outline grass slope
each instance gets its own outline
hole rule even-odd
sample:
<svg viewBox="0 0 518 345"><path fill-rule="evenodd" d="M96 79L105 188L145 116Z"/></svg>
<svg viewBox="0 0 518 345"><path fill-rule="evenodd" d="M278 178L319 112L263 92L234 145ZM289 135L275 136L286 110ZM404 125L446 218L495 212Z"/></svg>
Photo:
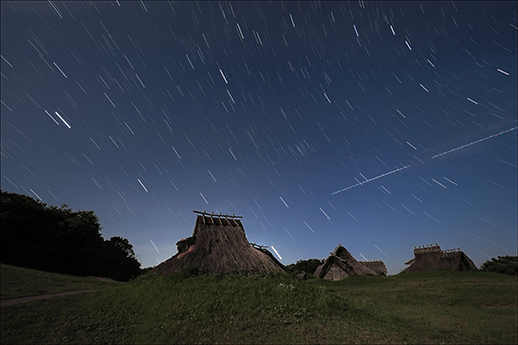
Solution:
<svg viewBox="0 0 518 345"><path fill-rule="evenodd" d="M1 264L0 269L1 278L0 282L1 298L2 300L29 296L33 296L71 291L90 290L104 289L110 287L117 286L121 283L101 281L92 277L80 277L40 271L36 270Z"/></svg>
<svg viewBox="0 0 518 345"><path fill-rule="evenodd" d="M166 278L149 275L104 291L30 302L1 308L1 343L305 343L481 343L500 344L517 342L517 278L500 274L476 272L425 272L386 277L353 277L340 282L315 280L303 281L288 275L253 276L225 274L215 274L189 278L178 275Z"/></svg>

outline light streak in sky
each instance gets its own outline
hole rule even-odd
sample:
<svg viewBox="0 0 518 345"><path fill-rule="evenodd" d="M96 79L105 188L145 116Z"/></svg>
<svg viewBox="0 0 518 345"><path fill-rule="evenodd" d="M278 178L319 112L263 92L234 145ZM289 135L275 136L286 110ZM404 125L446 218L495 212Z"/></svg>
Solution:
<svg viewBox="0 0 518 345"><path fill-rule="evenodd" d="M234 159L237 161L237 159L232 150L229 148L229 150Z"/></svg>
<svg viewBox="0 0 518 345"><path fill-rule="evenodd" d="M331 102L326 93L324 93L324 95L328 102L331 103Z"/></svg>
<svg viewBox="0 0 518 345"><path fill-rule="evenodd" d="M471 102L477 105L478 105L478 102L475 101L468 97L467 99Z"/></svg>
<svg viewBox="0 0 518 345"><path fill-rule="evenodd" d="M272 249L279 258L281 261L282 259L282 258L278 252L273 245L271 247Z"/></svg>
<svg viewBox="0 0 518 345"><path fill-rule="evenodd" d="M207 204L209 204L205 197L204 196L200 191L199 193L206 203Z"/></svg>
<svg viewBox="0 0 518 345"><path fill-rule="evenodd" d="M405 142L415 150L417 150L417 148L409 142L407 141Z"/></svg>
<svg viewBox="0 0 518 345"><path fill-rule="evenodd" d="M401 206L407 210L409 212L414 215L416 214L404 205L402 203Z"/></svg>
<svg viewBox="0 0 518 345"><path fill-rule="evenodd" d="M458 184L447 178L443 176L444 179L453 184L456 186L458 186Z"/></svg>
<svg viewBox="0 0 518 345"><path fill-rule="evenodd" d="M215 182L217 182L217 181L213 175L210 171L209 169L208 172Z"/></svg>
<svg viewBox="0 0 518 345"><path fill-rule="evenodd" d="M63 122L70 130L71 128L71 126L60 116L58 112L55 112L55 113Z"/></svg>
<svg viewBox="0 0 518 345"><path fill-rule="evenodd" d="M374 244L375 247L382 253L386 256L388 257L388 255L384 252L376 245Z"/></svg>
<svg viewBox="0 0 518 345"><path fill-rule="evenodd" d="M138 181L145 191L148 192L147 188L146 188L142 182L141 182L139 178Z"/></svg>
<svg viewBox="0 0 518 345"><path fill-rule="evenodd" d="M325 213L327 212L323 211L324 210L320 207L319 206L320 211L328 218L326 219L330 219L330 217Z"/></svg>
<svg viewBox="0 0 518 345"><path fill-rule="evenodd" d="M219 70L226 84L228 84L228 82L222 70L220 68Z"/></svg>
<svg viewBox="0 0 518 345"><path fill-rule="evenodd" d="M441 186L446 189L447 187L441 183L434 179L432 179L433 181Z"/></svg>
<svg viewBox="0 0 518 345"><path fill-rule="evenodd" d="M455 148L430 157L430 159L434 159L470 146L481 142L501 135L517 129L518 127L514 127L509 129L508 129L492 135L483 138ZM385 173L366 180L337 191L333 192L332 195L335 195L339 193L356 187L361 186L367 183L394 173L408 168L411 166L407 165L405 166ZM433 181L447 189L447 187L435 180ZM448 181L456 185L454 182L445 178ZM436 219L427 214L430 217L435 220ZM411 146L414 147L410 143L406 142ZM365 178L361 173L360 175Z"/></svg>
<svg viewBox="0 0 518 345"><path fill-rule="evenodd" d="M439 222L437 219L425 212L423 212L423 213L432 219L437 222Z"/></svg>
<svg viewBox="0 0 518 345"><path fill-rule="evenodd" d="M489 258L490 258L492 257L486 254L486 253L479 251L479 252Z"/></svg>
<svg viewBox="0 0 518 345"><path fill-rule="evenodd" d="M348 187L338 191L331 193L334 195L339 193L353 188L367 183L375 180L389 175L402 170L406 169L410 167L410 165L408 165L403 167L402 167L383 174L377 176L373 178L367 180Z"/></svg>
<svg viewBox="0 0 518 345"><path fill-rule="evenodd" d="M235 101L232 96L229 90L228 89L226 90L229 96L233 103L235 103Z"/></svg>
<svg viewBox="0 0 518 345"><path fill-rule="evenodd" d="M38 194L31 189L29 188L32 193L41 201L42 201L42 199L41 196L40 198Z"/></svg>
<svg viewBox="0 0 518 345"><path fill-rule="evenodd" d="M244 36L239 25L239 23L237 23L237 28L241 37L242 41L244 38Z"/></svg>
<svg viewBox="0 0 518 345"><path fill-rule="evenodd" d="M62 71L60 67L54 62L53 63L58 69L65 78L67 78L66 74Z"/></svg>
<svg viewBox="0 0 518 345"><path fill-rule="evenodd" d="M295 29L295 25L294 20L292 15L290 13L290 17L293 28L294 27Z"/></svg>
<svg viewBox="0 0 518 345"><path fill-rule="evenodd" d="M281 196L279 196L279 197L286 207L289 208L288 204L287 204Z"/></svg>
<svg viewBox="0 0 518 345"><path fill-rule="evenodd" d="M51 116L51 115L47 110L44 110L47 115L58 125L60 124Z"/></svg>
<svg viewBox="0 0 518 345"><path fill-rule="evenodd" d="M114 108L116 108L116 106L115 105L106 93L104 93L105 96Z"/></svg>
<svg viewBox="0 0 518 345"><path fill-rule="evenodd" d="M500 159L498 159L498 161L507 165L511 166L515 168L518 168L518 166L508 162L504 161Z"/></svg>
<svg viewBox="0 0 518 345"><path fill-rule="evenodd" d="M1 54L0 57L12 68L13 67L9 62L9 61L5 59Z"/></svg>
<svg viewBox="0 0 518 345"><path fill-rule="evenodd" d="M157 248L151 239L150 241L157 252L160 254L159 250Z"/></svg>
<svg viewBox="0 0 518 345"><path fill-rule="evenodd" d="M178 153L174 147L172 147L172 148L178 157L180 160L181 158L181 157Z"/></svg>
<svg viewBox="0 0 518 345"><path fill-rule="evenodd" d="M469 143L442 153L433 156L429 159L433 159L453 152L467 147L478 143L492 138L509 132L517 129L518 127L514 127L509 129L489 136L475 141Z"/></svg>
<svg viewBox="0 0 518 345"><path fill-rule="evenodd" d="M304 221L305 225L314 233L315 233L311 227L310 227L306 221Z"/></svg>
<svg viewBox="0 0 518 345"><path fill-rule="evenodd" d="M410 195L419 201L419 202L423 203L424 202L413 194Z"/></svg>

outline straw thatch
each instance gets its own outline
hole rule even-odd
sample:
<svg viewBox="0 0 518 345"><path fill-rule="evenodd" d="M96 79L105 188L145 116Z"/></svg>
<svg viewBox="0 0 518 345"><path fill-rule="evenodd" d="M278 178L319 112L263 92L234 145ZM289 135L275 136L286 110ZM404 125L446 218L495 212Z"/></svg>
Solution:
<svg viewBox="0 0 518 345"><path fill-rule="evenodd" d="M153 269L154 272L164 275L182 271L185 267L196 268L205 271L222 272L241 271L261 273L266 272L285 272L282 264L275 259L267 250L254 248L247 240L241 221L236 219L215 218L198 215L192 237L177 242L178 253Z"/></svg>
<svg viewBox="0 0 518 345"><path fill-rule="evenodd" d="M340 244L334 250L322 265L318 266L314 274L315 277L328 280L341 280L353 275L365 275L367 274L376 276L379 275L378 273L359 262L353 257L349 251Z"/></svg>
<svg viewBox="0 0 518 345"><path fill-rule="evenodd" d="M470 258L462 251L458 248L446 250L442 250L438 244L430 245L419 246L414 248L414 258L404 263L409 266L403 271L407 272L434 271L438 270L461 271L477 271L478 269Z"/></svg>
<svg viewBox="0 0 518 345"><path fill-rule="evenodd" d="M388 271L383 261L381 260L370 260L366 261L360 261L358 262L377 273L378 275L387 276Z"/></svg>

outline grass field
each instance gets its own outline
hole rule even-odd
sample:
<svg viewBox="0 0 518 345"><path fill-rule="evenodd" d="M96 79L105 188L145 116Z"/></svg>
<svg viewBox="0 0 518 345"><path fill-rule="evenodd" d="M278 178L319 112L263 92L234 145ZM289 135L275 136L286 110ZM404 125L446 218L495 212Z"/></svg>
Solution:
<svg viewBox="0 0 518 345"><path fill-rule="evenodd" d="M114 282L100 281L99 279L91 277L79 277L54 273L45 272L1 264L0 267L1 280L0 278L1 296L2 300L29 296L33 296L71 291L88 290L98 290L120 285L118 282Z"/></svg>
<svg viewBox="0 0 518 345"><path fill-rule="evenodd" d="M5 307L1 311L1 344L24 343L360 343L457 343L517 344L517 278L501 274L476 272L426 272L402 274L388 277L353 277L337 283L312 279L305 281L289 275L261 275L213 274L187 278L181 274L166 278L148 275L124 284L112 286L103 291L29 302ZM71 284L79 284L75 279L85 279L73 277Z"/></svg>

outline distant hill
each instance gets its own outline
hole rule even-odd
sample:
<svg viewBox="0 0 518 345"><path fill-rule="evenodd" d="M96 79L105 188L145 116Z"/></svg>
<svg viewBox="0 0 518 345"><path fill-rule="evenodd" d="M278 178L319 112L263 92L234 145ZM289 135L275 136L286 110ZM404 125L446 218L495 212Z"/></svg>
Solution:
<svg viewBox="0 0 518 345"><path fill-rule="evenodd" d="M132 246L127 239L120 237L113 237L108 240L103 238L98 217L91 211L73 211L65 204L60 207L48 205L25 195L1 191L0 208L0 222L1 226L0 237L0 260L3 264L7 264L51 272L83 276L102 276L121 281L126 281L140 273L140 264L136 258Z"/></svg>

